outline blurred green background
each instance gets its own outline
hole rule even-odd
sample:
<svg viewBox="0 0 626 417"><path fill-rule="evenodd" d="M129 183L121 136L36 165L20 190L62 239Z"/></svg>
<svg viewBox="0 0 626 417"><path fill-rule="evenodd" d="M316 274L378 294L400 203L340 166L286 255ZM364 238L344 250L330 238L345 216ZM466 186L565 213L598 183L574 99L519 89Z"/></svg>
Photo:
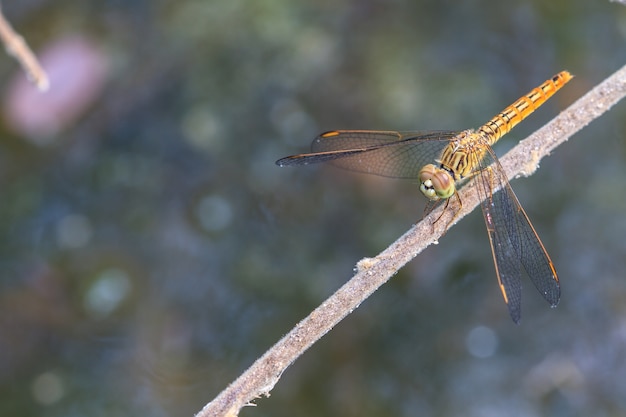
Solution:
<svg viewBox="0 0 626 417"><path fill-rule="evenodd" d="M504 140L499 153L536 129L626 62L626 7L607 1L327 1L241 1L41 1L3 2L3 12L41 57L51 74L52 90L43 97L21 86L22 72L10 56L0 60L3 112L0 147L0 414L26 416L189 416L198 411L294 325L349 278L358 259L375 255L420 219L425 202L415 184L349 173L328 167L278 168L275 159L306 150L317 133L332 129L464 129L481 125L504 107L563 68L577 77ZM477 210L411 263L288 369L269 397L242 411L242 416L590 416L623 415L626 410L626 178L625 103L621 103L547 157L536 175L512 184L555 262L563 288L561 304L552 310L525 280L522 325L513 325L499 291L482 218Z"/></svg>

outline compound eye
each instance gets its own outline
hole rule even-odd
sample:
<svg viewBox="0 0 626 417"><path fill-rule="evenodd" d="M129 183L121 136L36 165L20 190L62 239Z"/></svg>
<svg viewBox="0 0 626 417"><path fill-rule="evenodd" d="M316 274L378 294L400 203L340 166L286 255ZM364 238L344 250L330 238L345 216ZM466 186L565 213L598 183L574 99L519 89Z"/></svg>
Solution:
<svg viewBox="0 0 626 417"><path fill-rule="evenodd" d="M420 187L420 191L429 199L433 201L440 199L446 199L452 196L456 192L454 181L450 174L445 170L437 167L432 164L428 164L419 172Z"/></svg>

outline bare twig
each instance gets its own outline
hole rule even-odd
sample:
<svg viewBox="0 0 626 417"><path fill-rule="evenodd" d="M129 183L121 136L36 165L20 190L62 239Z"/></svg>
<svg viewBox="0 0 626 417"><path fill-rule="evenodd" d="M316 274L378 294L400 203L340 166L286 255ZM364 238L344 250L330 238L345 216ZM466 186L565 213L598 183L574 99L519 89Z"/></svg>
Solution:
<svg viewBox="0 0 626 417"><path fill-rule="evenodd" d="M262 395L268 395L286 368L314 343L357 307L401 268L423 250L442 236L452 209L442 215L447 218L433 224L431 220L443 214L440 207L402 236L378 256L360 261L354 277L333 294L261 357L247 370L198 413L196 417L221 416L237 416L241 408ZM623 67L569 107L546 125L521 142L500 160L509 178L520 175L529 175L535 171L540 160L578 131L605 112L626 95L626 67ZM479 204L478 193L473 190L474 185L471 181L459 191L464 205L455 220L459 220L469 213Z"/></svg>
<svg viewBox="0 0 626 417"><path fill-rule="evenodd" d="M7 52L16 58L23 68L27 76L37 87L42 92L47 91L49 87L49 81L47 75L39 63L37 59L24 40L20 35L15 32L0 10L0 38L5 45Z"/></svg>

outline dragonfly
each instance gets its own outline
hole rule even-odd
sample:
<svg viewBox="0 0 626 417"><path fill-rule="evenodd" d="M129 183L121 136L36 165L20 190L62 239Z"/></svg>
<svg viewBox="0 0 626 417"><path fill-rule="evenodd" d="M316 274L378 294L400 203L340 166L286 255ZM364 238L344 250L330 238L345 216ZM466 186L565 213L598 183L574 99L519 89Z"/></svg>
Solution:
<svg viewBox="0 0 626 417"><path fill-rule="evenodd" d="M421 192L429 201L431 206L446 201L446 207L451 197L457 196L459 211L462 203L457 190L467 179L475 177L491 248L498 283L512 320L518 324L521 319L521 272L523 268L538 291L553 308L560 300L560 285L555 267L537 233L511 187L504 171L492 147L497 141L538 108L574 77L568 71L561 71L507 107L479 128L460 131L432 131L410 132L359 130L336 130L323 133L313 140L310 153L288 156L275 162L280 166L305 165L324 162L348 170L387 177L418 180Z"/></svg>

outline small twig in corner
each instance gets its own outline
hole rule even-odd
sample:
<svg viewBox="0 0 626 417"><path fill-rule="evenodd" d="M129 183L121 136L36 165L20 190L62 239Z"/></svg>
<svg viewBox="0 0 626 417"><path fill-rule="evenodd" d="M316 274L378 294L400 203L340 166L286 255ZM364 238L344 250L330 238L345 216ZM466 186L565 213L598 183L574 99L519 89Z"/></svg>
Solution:
<svg viewBox="0 0 626 417"><path fill-rule="evenodd" d="M5 45L7 52L16 58L23 68L27 76L37 87L42 92L47 91L49 87L49 79L34 54L20 35L15 32L0 10L0 38Z"/></svg>

